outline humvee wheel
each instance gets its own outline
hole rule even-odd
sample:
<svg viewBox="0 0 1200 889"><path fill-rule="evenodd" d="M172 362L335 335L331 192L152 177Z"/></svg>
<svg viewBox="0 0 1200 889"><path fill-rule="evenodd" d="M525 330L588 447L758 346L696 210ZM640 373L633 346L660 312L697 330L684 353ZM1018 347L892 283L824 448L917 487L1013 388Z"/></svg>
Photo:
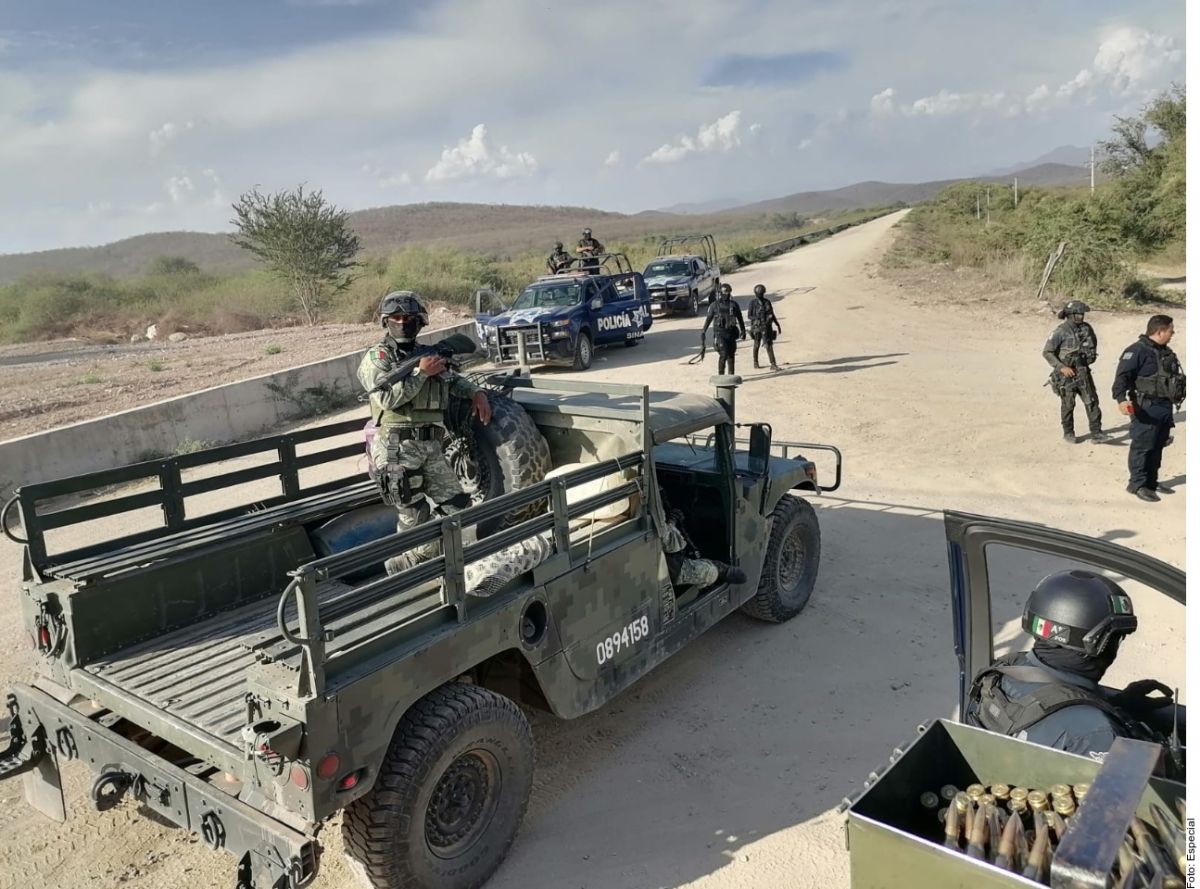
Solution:
<svg viewBox="0 0 1200 889"><path fill-rule="evenodd" d="M352 868L367 886L382 889L472 889L483 885L501 863L512 844L525 813L532 782L534 759L532 733L522 711L510 699L472 685L452 682L424 696L402 718L372 790L345 808L343 837Z"/></svg>
<svg viewBox="0 0 1200 889"><path fill-rule="evenodd" d="M743 612L757 619L778 623L788 620L803 610L810 598L817 576L820 557L820 528L815 512L810 504L796 496L784 495L771 513L769 538L758 588L756 595L741 606Z"/></svg>

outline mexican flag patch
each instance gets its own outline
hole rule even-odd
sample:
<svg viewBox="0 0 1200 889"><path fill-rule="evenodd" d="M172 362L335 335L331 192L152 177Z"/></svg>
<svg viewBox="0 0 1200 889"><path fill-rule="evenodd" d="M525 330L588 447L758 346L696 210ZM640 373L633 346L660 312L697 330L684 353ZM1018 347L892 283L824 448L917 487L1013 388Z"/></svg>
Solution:
<svg viewBox="0 0 1200 889"><path fill-rule="evenodd" d="M1034 617L1032 624L1032 629L1034 634L1042 638L1049 638L1053 633L1056 628L1053 623L1039 617Z"/></svg>
<svg viewBox="0 0 1200 889"><path fill-rule="evenodd" d="M1113 614L1126 615L1133 613L1131 601L1128 596L1120 595L1110 595L1110 601Z"/></svg>
<svg viewBox="0 0 1200 889"><path fill-rule="evenodd" d="M388 370L390 367L390 360L387 351L381 347L373 350L369 353L372 363L381 370Z"/></svg>

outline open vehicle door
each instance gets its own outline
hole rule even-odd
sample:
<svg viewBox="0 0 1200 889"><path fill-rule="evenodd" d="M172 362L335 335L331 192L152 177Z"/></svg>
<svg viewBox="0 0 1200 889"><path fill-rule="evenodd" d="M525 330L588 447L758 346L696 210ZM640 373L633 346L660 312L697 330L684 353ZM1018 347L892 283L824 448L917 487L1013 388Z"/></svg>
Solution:
<svg viewBox="0 0 1200 889"><path fill-rule="evenodd" d="M501 314L508 309L500 294L489 288L475 290L475 315L490 316Z"/></svg>
<svg viewBox="0 0 1200 889"><path fill-rule="evenodd" d="M1087 567L1113 572L1163 594L1181 605L1186 605L1186 572L1152 557L1111 542L1031 523L983 516L947 510L944 517L948 548L955 649L959 665L959 717L963 713L973 677L994 660L992 600L987 560L987 546L997 545L1070 560Z"/></svg>

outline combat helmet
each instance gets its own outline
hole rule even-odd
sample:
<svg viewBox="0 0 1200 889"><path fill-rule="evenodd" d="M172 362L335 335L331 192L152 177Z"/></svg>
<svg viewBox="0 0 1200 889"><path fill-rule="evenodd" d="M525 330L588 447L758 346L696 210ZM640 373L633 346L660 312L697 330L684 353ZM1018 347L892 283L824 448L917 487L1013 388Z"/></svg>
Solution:
<svg viewBox="0 0 1200 889"><path fill-rule="evenodd" d="M1039 582L1029 596L1021 620L1023 630L1038 639L1094 657L1099 656L1113 640L1133 633L1139 625L1130 598L1118 584L1108 578L1090 571L1073 569L1048 575Z"/></svg>
<svg viewBox="0 0 1200 889"><path fill-rule="evenodd" d="M398 290L387 293L381 300L379 312L381 326L389 331L398 341L414 340L418 332L430 322L428 312L419 295L412 291ZM404 316L404 320L398 320L394 316Z"/></svg>
<svg viewBox="0 0 1200 889"><path fill-rule="evenodd" d="M760 297L765 296L766 292L765 286L761 284L756 284L753 289L753 292L756 297Z"/></svg>
<svg viewBox="0 0 1200 889"><path fill-rule="evenodd" d="M1057 317L1061 319L1078 316L1080 320L1085 313L1090 312L1090 307L1085 303L1079 300L1069 300L1058 313Z"/></svg>

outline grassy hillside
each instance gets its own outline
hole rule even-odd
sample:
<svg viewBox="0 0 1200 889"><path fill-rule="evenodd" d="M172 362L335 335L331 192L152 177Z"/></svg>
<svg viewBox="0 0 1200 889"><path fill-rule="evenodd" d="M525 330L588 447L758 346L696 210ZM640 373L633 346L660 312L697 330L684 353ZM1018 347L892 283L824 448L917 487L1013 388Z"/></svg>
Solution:
<svg viewBox="0 0 1200 889"><path fill-rule="evenodd" d="M191 331L222 333L298 324L300 316L285 285L260 269L222 274L194 268L185 262L150 262L153 272L121 278L96 272L68 275L31 274L0 288L0 341L14 342L74 336L103 341L122 341L155 322L163 335L184 325ZM366 256L351 287L337 296L324 315L326 320L352 322L371 320L382 295L390 289L413 289L435 302L467 307L475 290L485 287L512 294L543 273L550 235L534 248L501 253L484 250L489 237L469 233ZM761 217L728 219L716 233L719 253L755 260L758 246L828 226L829 220L809 221L792 214L765 219ZM679 229L663 228L650 213L640 217L625 217L621 222L637 221L631 238L612 237L597 221L593 226L609 250L625 252L637 269L655 255L659 236ZM872 209L835 215L836 221L852 222L879 211ZM705 229L703 221L692 217L688 229ZM388 229L388 220L376 217L377 224ZM458 243L476 244L476 249L463 249ZM395 225L412 226L408 219Z"/></svg>
<svg viewBox="0 0 1200 889"><path fill-rule="evenodd" d="M1185 232L1185 115L1183 89L1173 89L1148 105L1139 118L1117 119L1113 138L1104 144L1106 178L1093 193L1087 187L1025 188L1015 203L1012 189L990 186L990 214L987 208L988 181L955 183L908 215L888 261L901 265L924 261L979 268L1004 283L1037 288L1048 258L1065 241L1065 252L1055 268L1046 294L1051 303L1080 297L1097 308L1133 308L1149 302L1175 300L1179 295L1161 292L1138 274L1138 265L1155 260L1182 261Z"/></svg>

